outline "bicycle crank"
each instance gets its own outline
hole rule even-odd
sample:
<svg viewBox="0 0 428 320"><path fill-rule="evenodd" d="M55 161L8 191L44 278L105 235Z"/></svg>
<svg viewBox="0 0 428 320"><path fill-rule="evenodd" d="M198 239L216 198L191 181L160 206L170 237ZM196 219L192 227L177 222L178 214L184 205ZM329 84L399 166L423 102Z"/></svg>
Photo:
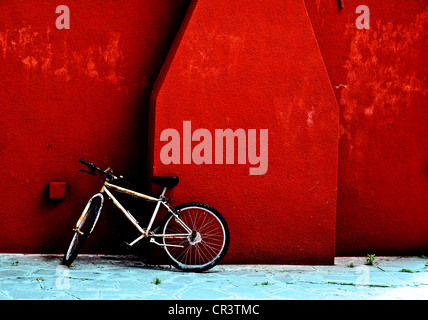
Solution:
<svg viewBox="0 0 428 320"><path fill-rule="evenodd" d="M182 248L185 246L180 245L164 244L158 243L153 237L152 239L151 237L150 242L162 247L168 246L171 247L178 247Z"/></svg>

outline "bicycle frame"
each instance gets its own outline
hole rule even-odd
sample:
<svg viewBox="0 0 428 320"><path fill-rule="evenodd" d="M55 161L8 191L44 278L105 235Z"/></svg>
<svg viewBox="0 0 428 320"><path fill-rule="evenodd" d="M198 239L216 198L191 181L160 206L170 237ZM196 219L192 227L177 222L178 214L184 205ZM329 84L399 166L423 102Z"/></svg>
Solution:
<svg viewBox="0 0 428 320"><path fill-rule="evenodd" d="M127 245L132 246L143 238L151 237L150 242L154 243L160 246L164 246L167 244L163 244L156 242L155 237L170 238L186 238L192 235L192 230L182 221L177 213L169 205L166 200L165 195L167 189L165 186L159 198L152 197L141 193L112 184L106 181L105 180L100 191L101 194L105 193L115 205L126 217L141 234L141 235ZM157 203L147 228L142 228L132 214L127 210L124 207L114 196L109 189L112 189L131 196L144 199L151 202L157 202ZM155 219L159 211L161 204L165 207L169 213L173 215L178 223L187 231L187 233L167 234L157 234L151 230ZM169 246L178 246L176 245L167 245Z"/></svg>

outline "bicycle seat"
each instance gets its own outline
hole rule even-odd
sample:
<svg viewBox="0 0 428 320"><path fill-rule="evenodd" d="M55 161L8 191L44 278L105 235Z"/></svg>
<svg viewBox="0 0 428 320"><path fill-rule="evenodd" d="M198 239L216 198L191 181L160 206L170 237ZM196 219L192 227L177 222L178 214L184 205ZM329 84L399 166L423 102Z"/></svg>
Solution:
<svg viewBox="0 0 428 320"><path fill-rule="evenodd" d="M165 188L171 189L177 185L179 181L179 178L176 176L169 177L153 176L151 179L151 181L163 187L167 187Z"/></svg>

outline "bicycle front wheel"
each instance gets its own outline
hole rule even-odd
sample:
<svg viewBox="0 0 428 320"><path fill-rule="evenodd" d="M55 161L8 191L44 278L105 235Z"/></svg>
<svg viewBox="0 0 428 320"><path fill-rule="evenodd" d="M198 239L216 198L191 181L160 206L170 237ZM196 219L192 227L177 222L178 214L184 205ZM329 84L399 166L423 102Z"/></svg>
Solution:
<svg viewBox="0 0 428 320"><path fill-rule="evenodd" d="M72 239L67 251L64 256L62 263L63 265L70 266L77 256L93 229L99 217L103 202L103 198L101 194L98 194L91 198L83 211L76 225Z"/></svg>
<svg viewBox="0 0 428 320"><path fill-rule="evenodd" d="M225 220L219 212L213 208L205 204L199 203L188 203L178 206L176 209L181 221L192 230L191 236L183 237L169 237L166 235L177 234L184 234L189 233L185 229L173 215L166 217L163 228L163 248L166 255L175 267L184 271L191 271L198 272L207 270L213 267L220 262L227 252L230 241L230 234L228 226Z"/></svg>

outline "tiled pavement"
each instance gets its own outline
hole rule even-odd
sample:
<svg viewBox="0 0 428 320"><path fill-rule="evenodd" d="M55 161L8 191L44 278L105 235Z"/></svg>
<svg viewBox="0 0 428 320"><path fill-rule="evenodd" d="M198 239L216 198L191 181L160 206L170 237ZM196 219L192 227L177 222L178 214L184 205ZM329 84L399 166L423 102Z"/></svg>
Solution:
<svg viewBox="0 0 428 320"><path fill-rule="evenodd" d="M300 300L375 299L428 299L428 257L375 257L375 266L365 266L365 257L337 257L333 266L269 265L219 265L205 273L185 273L168 266L149 267L133 256L116 256L80 255L69 269L60 265L60 255L51 255L0 254L0 299L5 300L27 299L68 300L132 300L136 299L157 300L280 300L296 299Z"/></svg>

